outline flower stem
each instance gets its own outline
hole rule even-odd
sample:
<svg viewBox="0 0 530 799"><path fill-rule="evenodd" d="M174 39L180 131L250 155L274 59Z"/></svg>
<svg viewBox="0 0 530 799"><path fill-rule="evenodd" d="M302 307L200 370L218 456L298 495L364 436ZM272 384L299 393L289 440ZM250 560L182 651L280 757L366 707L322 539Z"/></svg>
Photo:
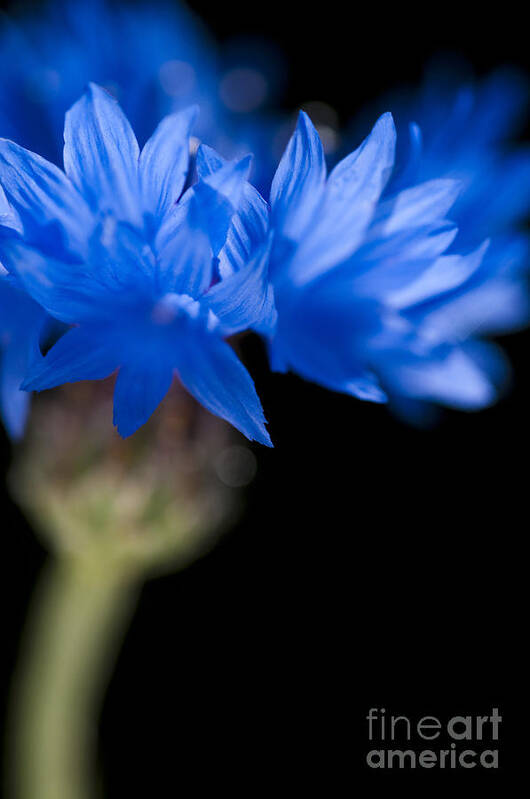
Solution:
<svg viewBox="0 0 530 799"><path fill-rule="evenodd" d="M98 786L94 784L94 767L97 756L97 725L105 690L124 635L136 604L138 584L114 562L104 564L81 558L60 556L48 562L36 591L21 652L21 660L14 689L14 702L9 741L10 796L14 799L93 799L99 795Z"/></svg>

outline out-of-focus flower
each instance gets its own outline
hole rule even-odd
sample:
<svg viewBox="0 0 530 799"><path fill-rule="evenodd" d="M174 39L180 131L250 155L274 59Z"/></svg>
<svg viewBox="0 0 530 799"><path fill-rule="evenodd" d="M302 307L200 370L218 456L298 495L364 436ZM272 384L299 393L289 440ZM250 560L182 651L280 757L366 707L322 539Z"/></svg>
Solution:
<svg viewBox="0 0 530 799"><path fill-rule="evenodd" d="M61 161L61 139L64 114L91 81L103 86L117 98L133 125L140 142L144 142L164 114L201 102L205 126L214 118L214 109L209 108L216 94L216 51L199 21L181 4L158 0L153 3L120 4L102 0L85 3L74 0L51 0L36 11L19 14L16 18L4 17L0 30L2 79L0 83L0 135L10 138L57 163Z"/></svg>
<svg viewBox="0 0 530 799"><path fill-rule="evenodd" d="M398 94L392 105L398 132L412 126L413 145L416 151L404 176L409 181L417 182L439 177L448 177L460 180L461 191L450 214L460 228L455 244L463 246L487 237L493 238L515 230L528 219L530 204L530 149L527 145L515 144L511 141L519 132L528 108L528 85L523 76L509 69L499 70L479 82L464 75L464 68L443 62L428 71L422 87L416 92Z"/></svg>
<svg viewBox="0 0 530 799"><path fill-rule="evenodd" d="M114 99L94 84L66 115L64 161L66 174L44 159L7 140L0 141L0 181L16 218L3 229L2 260L30 294L53 318L73 326L29 372L23 388L38 391L71 381L105 378L119 368L115 389L114 421L122 436L130 435L148 419L168 391L176 371L183 385L209 410L230 422L248 437L270 445L259 400L249 375L223 337L259 324L266 312L267 284L266 279L267 243L256 252L239 273L225 276L216 268L234 212L245 195L250 158L230 163L201 179L183 193L189 170L189 136L197 110L185 110L166 117L140 152L132 127Z"/></svg>
<svg viewBox="0 0 530 799"><path fill-rule="evenodd" d="M258 158L254 178L261 186L271 179L272 155L269 138L263 139L264 127L272 128L274 121L262 115L262 107L266 106L279 82L279 75L266 68L269 60L259 57L264 48L248 42L218 49L199 20L181 2L162 0L121 3L108 0L49 0L37 11L26 10L15 18L0 19L0 135L11 139L57 164L61 164L60 144L64 114L91 81L103 86L117 98L130 120L141 146L164 115L193 105L200 104L201 112L195 135L230 158L237 158L241 152L254 152Z"/></svg>
<svg viewBox="0 0 530 799"><path fill-rule="evenodd" d="M463 409L481 408L493 402L505 373L505 363L495 347L478 339L500 325L506 330L528 319L528 298L517 272L497 281L504 262L484 261L487 242L464 254L448 253L458 229L447 217L462 187L457 179L432 179L400 189L391 189L397 136L391 114L384 114L359 148L339 163L327 177L322 143L309 118L303 112L273 180L271 192L271 223L275 234L270 266L278 317L276 328L269 332L271 361L276 370L290 369L323 386L381 403L388 399L433 401Z"/></svg>
<svg viewBox="0 0 530 799"><path fill-rule="evenodd" d="M527 230L530 208L530 147L513 141L520 131L528 110L528 82L524 76L509 68L501 68L482 80L473 79L468 66L454 58L445 57L430 65L420 88L402 89L386 96L375 108L392 107L402 146L398 148L397 165L391 187L393 191L413 183L443 177L459 180L461 190L450 213L459 229L450 251L459 252L475 247L486 238L490 238L490 245L484 257L480 277L489 269L489 280L467 288L466 303L471 325L475 323L474 310L489 303L500 308L493 332L504 333L514 328L516 322L511 314L504 318L502 296L513 292L513 285L522 280L530 265L530 241ZM354 130L366 129L366 115L355 124Z"/></svg>

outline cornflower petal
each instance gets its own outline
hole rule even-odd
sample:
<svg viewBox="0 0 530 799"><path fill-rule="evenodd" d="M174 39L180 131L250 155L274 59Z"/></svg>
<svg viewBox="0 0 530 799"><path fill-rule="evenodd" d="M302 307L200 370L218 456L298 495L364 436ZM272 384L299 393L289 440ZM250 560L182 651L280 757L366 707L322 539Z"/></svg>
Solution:
<svg viewBox="0 0 530 799"><path fill-rule="evenodd" d="M65 246L75 252L82 252L86 236L86 230L91 228L93 220L88 207L79 193L61 170L41 157L6 139L0 139L0 182L7 198L19 215L26 235L30 240L51 230L56 238L62 238Z"/></svg>
<svg viewBox="0 0 530 799"><path fill-rule="evenodd" d="M197 196L193 195L187 204L180 224L158 254L158 272L157 279L159 290L169 293L187 294L195 298L205 292L211 284L213 276L213 260L210 238L202 223L203 219Z"/></svg>
<svg viewBox="0 0 530 799"><path fill-rule="evenodd" d="M272 242L270 237L267 242L259 248L254 256L247 264L212 287L206 294L203 301L216 315L225 329L233 333L252 328L273 331L276 319L276 311L274 305L273 290L268 278L268 264Z"/></svg>
<svg viewBox="0 0 530 799"><path fill-rule="evenodd" d="M304 285L332 269L352 255L359 246L373 217L381 194L389 178L394 161L396 133L391 114L384 114L378 121L370 134L356 151L339 163L331 173L327 182L317 219L299 246L289 266L290 280L297 285Z"/></svg>
<svg viewBox="0 0 530 799"><path fill-rule="evenodd" d="M92 208L101 212L113 212L117 218L141 225L142 219L140 211L138 167L139 147L131 126L114 98L105 90L91 83L82 98L76 102L66 114L65 127L64 165L66 174L83 195Z"/></svg>
<svg viewBox="0 0 530 799"><path fill-rule="evenodd" d="M321 203L326 179L326 166L323 148L317 132L307 114L301 110L295 132L291 138L272 181L270 198L272 221L275 228L286 238L296 240L308 227Z"/></svg>
<svg viewBox="0 0 530 799"><path fill-rule="evenodd" d="M210 237L213 253L216 257L224 245L230 225L235 212L239 205L249 173L251 164L251 157L247 156L238 161L227 162L220 168L198 181L194 186L192 190L199 200L199 207L204 226Z"/></svg>
<svg viewBox="0 0 530 799"><path fill-rule="evenodd" d="M9 436L14 440L20 439L23 434L28 414L31 397L29 393L20 389L21 384L27 373L28 366L27 351L28 343L23 336L19 334L19 340L8 345L2 352L2 368L0 374L0 406L2 418Z"/></svg>
<svg viewBox="0 0 530 799"><path fill-rule="evenodd" d="M383 220L379 226L375 225L371 235L387 235L431 224L445 217L454 204L462 189L461 181L446 178L428 181L401 191L396 197L386 203L381 203L377 213Z"/></svg>
<svg viewBox="0 0 530 799"><path fill-rule="evenodd" d="M108 304L107 292L104 285L95 281L88 271L86 265L79 262L67 262L41 252L23 241L11 240L2 243L2 257L7 268L16 275L30 296L51 315L63 322L70 324L100 317L102 313L102 307Z"/></svg>
<svg viewBox="0 0 530 799"><path fill-rule="evenodd" d="M414 281L410 285L395 293L390 293L387 297L387 301L391 306L401 309L416 305L442 295L460 287L478 270L490 242L484 242L477 250L467 255L442 255L437 259Z"/></svg>
<svg viewBox="0 0 530 799"><path fill-rule="evenodd" d="M229 345L215 336L205 336L201 338L191 337L177 354L176 366L178 375L185 388L208 410L229 422L251 440L255 440L267 446L272 446L270 438L265 426L265 418L251 378Z"/></svg>
<svg viewBox="0 0 530 799"><path fill-rule="evenodd" d="M147 142L142 150L139 163L140 181L144 210L156 218L161 218L178 200L184 187L189 167L189 141L190 133L198 115L198 107L194 107L171 115L163 119L152 136Z"/></svg>
<svg viewBox="0 0 530 799"><path fill-rule="evenodd" d="M55 387L65 383L71 383L86 380L106 378L115 371L119 364L119 359L107 340L102 334L99 327L92 327L83 325L68 331L57 341L44 358L30 369L22 386L25 390L38 391Z"/></svg>
<svg viewBox="0 0 530 799"><path fill-rule="evenodd" d="M150 418L169 390L173 377L173 370L169 364L164 362L144 362L124 365L120 368L115 385L113 422L121 436L125 438L131 435Z"/></svg>
<svg viewBox="0 0 530 799"><path fill-rule="evenodd" d="M266 239L269 223L269 213L267 204L256 189L247 180L243 187L243 191L236 210L231 219L225 241L218 255L219 261L219 274L224 278L236 272L244 266L257 248L262 246ZM229 163L211 148L201 144L197 156L197 170L199 179L205 179Z"/></svg>

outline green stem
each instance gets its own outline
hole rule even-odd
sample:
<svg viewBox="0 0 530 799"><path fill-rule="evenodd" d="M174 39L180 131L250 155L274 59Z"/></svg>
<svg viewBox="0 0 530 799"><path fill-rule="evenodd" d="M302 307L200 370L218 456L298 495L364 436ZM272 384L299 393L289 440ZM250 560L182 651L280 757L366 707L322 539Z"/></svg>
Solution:
<svg viewBox="0 0 530 799"><path fill-rule="evenodd" d="M62 557L48 563L35 594L22 649L17 681L14 687L14 706L9 740L10 754L9 770L11 775L10 796L14 799L92 799L100 794L94 783L94 763L97 758L97 726L103 698L124 634L136 604L137 584L112 563L103 565L82 559Z"/></svg>

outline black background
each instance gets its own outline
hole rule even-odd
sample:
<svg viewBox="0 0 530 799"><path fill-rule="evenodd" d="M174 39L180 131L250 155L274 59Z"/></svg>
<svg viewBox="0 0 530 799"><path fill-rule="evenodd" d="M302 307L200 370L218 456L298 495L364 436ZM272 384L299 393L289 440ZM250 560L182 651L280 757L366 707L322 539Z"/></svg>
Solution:
<svg viewBox="0 0 530 799"><path fill-rule="evenodd" d="M276 447L272 451L256 448L258 476L248 491L246 516L212 553L181 574L148 584L121 655L104 709L101 749L109 796L199 796L206 781L218 791L302 795L313 787L322 796L351 795L365 779L367 789L383 796L396 784L429 796L449 781L465 790L503 789L524 758L521 660L527 625L522 609L522 589L526 576L528 406L528 333L503 340L515 369L514 391L495 408L475 415L448 413L436 429L422 432L402 425L381 408L329 393L293 377L269 376L261 344L249 338L243 352L255 378ZM283 104L290 109L310 100L323 100L336 108L345 122L364 103L404 81L418 81L428 57L441 51L463 54L480 74L506 62L527 68L527 29L516 6L431 5L413 6L327 2L319 6L275 1L264 3L192 3L221 40L245 31L269 37L284 49L290 76ZM410 716L488 713L494 705L502 711L500 771L369 771L363 763L368 746L365 716L371 706ZM4 600L2 678L4 699L29 595L45 554L8 497L2 499ZM9 463L9 446L4 442L4 465Z"/></svg>

